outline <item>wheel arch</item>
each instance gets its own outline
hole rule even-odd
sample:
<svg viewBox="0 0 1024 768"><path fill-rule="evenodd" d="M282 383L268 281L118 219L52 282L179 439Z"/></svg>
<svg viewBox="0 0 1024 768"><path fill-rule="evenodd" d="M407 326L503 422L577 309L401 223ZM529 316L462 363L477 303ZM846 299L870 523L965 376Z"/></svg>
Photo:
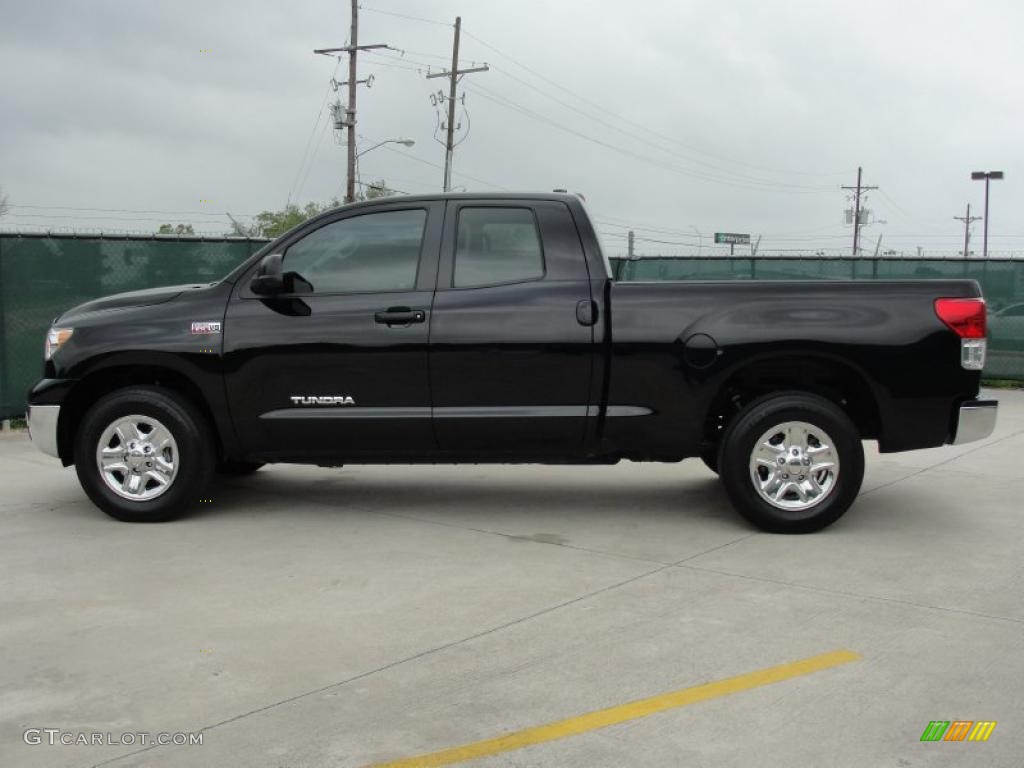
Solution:
<svg viewBox="0 0 1024 768"><path fill-rule="evenodd" d="M866 374L853 363L821 352L795 349L764 354L745 361L727 373L707 409L702 429L702 445L715 445L732 419L749 402L774 392L799 391L819 395L835 403L847 413L860 433L861 439L876 439L881 437L882 423L879 398Z"/></svg>
<svg viewBox="0 0 1024 768"><path fill-rule="evenodd" d="M177 393L188 401L208 424L215 441L215 451L219 459L225 456L227 442L209 399L195 380L178 368L156 362L129 362L125 361L98 368L79 378L62 403L57 431L59 456L65 467L73 463L74 441L75 435L88 409L103 396L118 389L133 386L155 386Z"/></svg>

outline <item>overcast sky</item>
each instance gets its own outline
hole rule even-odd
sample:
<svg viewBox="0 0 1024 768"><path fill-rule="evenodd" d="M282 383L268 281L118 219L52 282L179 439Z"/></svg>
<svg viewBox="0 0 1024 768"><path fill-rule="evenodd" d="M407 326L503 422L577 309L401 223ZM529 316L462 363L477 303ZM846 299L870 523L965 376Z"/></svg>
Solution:
<svg viewBox="0 0 1024 768"><path fill-rule="evenodd" d="M981 214L984 184L970 181L971 170L1004 170L1007 180L992 183L991 250L1023 250L1024 108L1019 80L1024 71L1024 5L1010 0L951 1L701 0L610 2L603 0L368 0L361 9L360 43L385 43L407 52L360 56L360 76L374 75L373 88L359 90L360 149L387 138L414 138L414 148L378 147L361 159L361 180L385 179L402 192L439 191L444 148L434 140L437 117L429 99L446 81L424 77L426 63L440 69L450 57L454 16L463 18L462 60L488 63L492 70L464 77L465 107L454 182L466 190L570 190L584 193L612 251L623 248L625 227L637 227L641 252L688 253L701 234L705 249L713 231L763 234L762 249L848 249L852 231L842 223L846 192L862 164L866 183L882 187L866 203L877 221L863 231L869 251L881 233L884 247L953 251L962 246L964 207ZM0 0L0 184L12 206L0 226L152 231L163 222L192 222L198 232L224 232L226 210L240 217L293 202L324 201L343 192L345 160L323 108L337 61L311 50L347 43L349 5L345 0L146 1L32 2ZM971 247L982 248L980 221Z"/></svg>

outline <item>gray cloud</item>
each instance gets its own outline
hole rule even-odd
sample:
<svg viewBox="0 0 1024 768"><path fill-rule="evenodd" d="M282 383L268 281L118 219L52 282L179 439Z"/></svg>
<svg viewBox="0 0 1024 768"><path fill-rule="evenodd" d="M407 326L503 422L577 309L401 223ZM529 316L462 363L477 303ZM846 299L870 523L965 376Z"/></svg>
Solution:
<svg viewBox="0 0 1024 768"><path fill-rule="evenodd" d="M970 7L943 2L642 2L624 6L604 0L485 2L442 0L368 0L362 14L361 42L389 42L408 54L363 57L360 75L375 74L374 88L359 92L362 144L399 135L417 140L413 149L378 148L361 161L363 180L382 178L409 192L435 191L440 187L443 150L433 139L436 117L427 97L442 81L423 79L421 62L441 67L451 47L451 28L374 12L387 11L446 22L463 15L463 58L492 63L493 71L464 78L470 130L456 153L456 182L470 189L582 190L610 233L627 223L673 231L658 239L681 243L722 229L765 234L763 248L847 248L850 234L840 220L846 200L838 185L852 183L857 164L865 166L866 182L882 186L868 204L887 223L865 231L871 246L880 232L885 246L955 251L961 239L957 216L969 200L980 210L982 186L968 179L971 169L1000 168L1008 175L993 191L992 249L1024 249L1024 229L1015 222L1024 197L1017 184L1023 151L1018 136L1024 113L1015 85L1024 56L1015 38L1024 18L1020 5L993 0ZM223 231L223 210L244 215L282 205L287 198L325 200L341 192L345 157L321 119L305 167L300 163L336 62L310 51L346 42L347 15L345 2L55 2L23 4L5 0L0 36L0 182L15 207L2 224L150 230L161 220L193 221L198 231ZM22 206L123 209L123 213L95 213ZM208 211L209 215L132 213L139 210ZM644 249L677 252L689 247L648 243Z"/></svg>

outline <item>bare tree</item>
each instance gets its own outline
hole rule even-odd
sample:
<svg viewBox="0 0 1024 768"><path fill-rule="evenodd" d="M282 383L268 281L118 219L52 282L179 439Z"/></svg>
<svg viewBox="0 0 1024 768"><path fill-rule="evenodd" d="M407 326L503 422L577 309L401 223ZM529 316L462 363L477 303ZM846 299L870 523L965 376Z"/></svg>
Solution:
<svg viewBox="0 0 1024 768"><path fill-rule="evenodd" d="M8 199L7 195L3 191L0 187L0 218L8 213L10 208Z"/></svg>

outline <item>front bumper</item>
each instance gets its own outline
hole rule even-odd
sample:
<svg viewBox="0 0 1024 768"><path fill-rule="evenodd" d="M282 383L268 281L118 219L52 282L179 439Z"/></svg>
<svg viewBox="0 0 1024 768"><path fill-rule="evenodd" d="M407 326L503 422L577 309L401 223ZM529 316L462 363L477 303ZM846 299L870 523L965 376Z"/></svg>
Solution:
<svg viewBox="0 0 1024 768"><path fill-rule="evenodd" d="M27 405L26 418L30 437L35 447L42 452L53 457L59 458L58 443L58 424L61 405Z"/></svg>
<svg viewBox="0 0 1024 768"><path fill-rule="evenodd" d="M998 400L973 400L964 402L959 408L953 436L951 444L958 445L984 439L991 435L994 430L997 418L998 406Z"/></svg>

